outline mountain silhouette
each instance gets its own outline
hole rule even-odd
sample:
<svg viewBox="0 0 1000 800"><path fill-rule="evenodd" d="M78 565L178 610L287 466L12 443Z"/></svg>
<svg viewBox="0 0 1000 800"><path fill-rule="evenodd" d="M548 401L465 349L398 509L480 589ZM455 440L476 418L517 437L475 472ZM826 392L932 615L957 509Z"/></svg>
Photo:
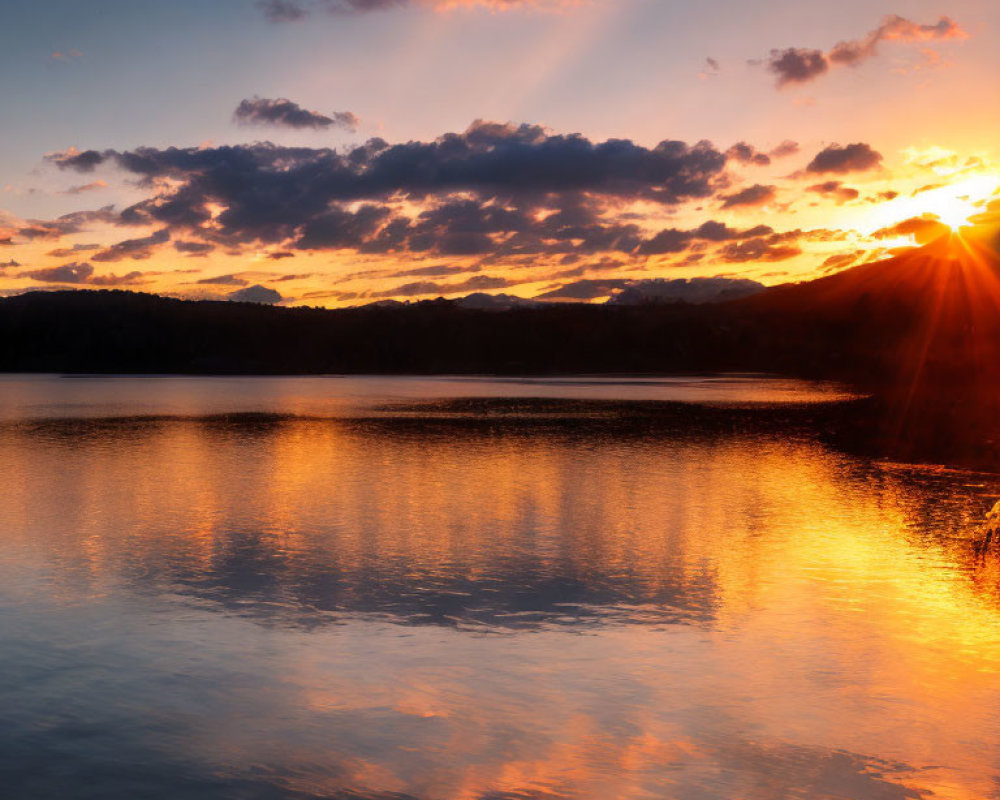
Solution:
<svg viewBox="0 0 1000 800"><path fill-rule="evenodd" d="M1000 440L1000 265L996 231L986 229L945 235L925 246L888 260L863 265L807 283L777 287L741 302L730 312L752 320L743 330L757 332L756 348L772 348L771 369L843 379L873 394L877 405L854 437L870 437L877 449L906 454L936 453L970 463L996 465ZM758 364L769 360L758 352Z"/></svg>
<svg viewBox="0 0 1000 800"><path fill-rule="evenodd" d="M773 373L848 382L873 397L856 426L841 426L838 432L857 445L868 443L886 450L912 445L914 452L949 453L960 448L975 461L995 458L1000 416L1000 269L996 231L972 230L941 237L925 246L887 260L864 264L818 280L774 287L747 297L714 303L641 303L637 305L523 304L508 299L381 304L342 310L273 307L251 303L195 302L121 291L36 292L0 300L0 370L9 372L253 374L447 374L662 373L736 371Z"/></svg>
<svg viewBox="0 0 1000 800"><path fill-rule="evenodd" d="M835 374L870 386L901 385L911 386L931 380L977 384L1000 376L1000 260L993 231L966 230L963 234L947 234L924 246L890 259L861 265L827 277L803 283L778 286L739 303L741 312L756 316L762 325L772 319L775 333L791 338L789 345L803 368L809 357L801 348L813 348L817 371Z"/></svg>

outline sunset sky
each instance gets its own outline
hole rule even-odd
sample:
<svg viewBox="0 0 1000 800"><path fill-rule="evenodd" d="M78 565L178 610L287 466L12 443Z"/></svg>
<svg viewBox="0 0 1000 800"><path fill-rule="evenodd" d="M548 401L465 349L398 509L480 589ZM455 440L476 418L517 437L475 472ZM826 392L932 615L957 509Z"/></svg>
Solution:
<svg viewBox="0 0 1000 800"><path fill-rule="evenodd" d="M661 278L748 278L771 284L808 278L885 256L943 229L996 213L1000 188L1000 5L993 0L842 0L838 3L728 0L173 0L4 0L0 60L4 121L0 150L0 294L55 288L125 288L191 298L240 299L331 307L486 292L559 300L603 301L631 284Z"/></svg>

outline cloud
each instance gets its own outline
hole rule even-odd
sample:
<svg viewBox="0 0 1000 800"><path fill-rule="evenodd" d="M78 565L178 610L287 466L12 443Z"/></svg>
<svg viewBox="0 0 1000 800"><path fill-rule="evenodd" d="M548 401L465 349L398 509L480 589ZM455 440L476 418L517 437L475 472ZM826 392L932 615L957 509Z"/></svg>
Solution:
<svg viewBox="0 0 1000 800"><path fill-rule="evenodd" d="M881 165L882 155L865 143L854 143L842 147L837 144L832 144L816 155L806 168L806 172L817 174L831 173L840 174L871 170Z"/></svg>
<svg viewBox="0 0 1000 800"><path fill-rule="evenodd" d="M177 240L172 243L174 248L177 252L191 256L204 256L216 249L215 245L208 243Z"/></svg>
<svg viewBox="0 0 1000 800"><path fill-rule="evenodd" d="M71 262L60 266L30 271L21 273L19 277L26 277L39 282L74 285L85 285L105 287L135 284L141 282L146 273L134 271L122 276L113 274L103 275L94 275L95 270L92 264L85 262Z"/></svg>
<svg viewBox="0 0 1000 800"><path fill-rule="evenodd" d="M822 263L820 272L825 273L835 272L850 266L856 263L865 255L866 251L862 250L857 250L850 253L836 254L829 257Z"/></svg>
<svg viewBox="0 0 1000 800"><path fill-rule="evenodd" d="M876 55L879 43L885 41L920 42L935 40L967 38L967 34L949 17L941 17L938 22L932 25L920 25L898 15L890 15L885 18L880 26L859 40L839 42L829 53L827 57L831 63L851 66L855 66Z"/></svg>
<svg viewBox="0 0 1000 800"><path fill-rule="evenodd" d="M46 155L46 160L54 163L61 168L69 168L81 172L91 172L105 161L105 155L95 150L78 151L74 146L65 151Z"/></svg>
<svg viewBox="0 0 1000 800"><path fill-rule="evenodd" d="M108 185L104 180L98 180L86 184L73 186L61 193L61 194L72 195L77 195L106 188Z"/></svg>
<svg viewBox="0 0 1000 800"><path fill-rule="evenodd" d="M285 251L351 249L369 253L413 252L443 255L529 256L545 253L633 252L642 240L640 228L630 219L613 219L605 212L638 200L668 206L711 196L724 171L727 157L707 142L692 144L667 140L650 149L627 140L592 141L580 135L558 135L538 126L477 121L462 133L446 134L432 141L390 145L377 138L348 151L279 146L267 143L209 148L177 148L50 154L49 159L63 169L87 172L102 163L112 163L134 175L152 195L115 216L119 225L160 225L184 241L201 241L236 249L244 245L276 245Z"/></svg>
<svg viewBox="0 0 1000 800"><path fill-rule="evenodd" d="M750 145L745 142L739 142L728 149L725 154L730 159L745 165L765 166L770 165L771 159L769 155L760 152Z"/></svg>
<svg viewBox="0 0 1000 800"><path fill-rule="evenodd" d="M731 263L762 262L774 262L786 260L799 255L803 252L799 247L780 243L774 239L753 239L745 241L726 245L718 251L718 256L721 260Z"/></svg>
<svg viewBox="0 0 1000 800"><path fill-rule="evenodd" d="M768 70L777 75L777 84L779 88L790 84L810 82L829 70L829 64L823 52L819 50L796 48L789 48L782 50L772 50L766 62Z"/></svg>
<svg viewBox="0 0 1000 800"><path fill-rule="evenodd" d="M102 262L118 261L127 258L138 260L150 258L155 247L170 241L170 232L166 229L162 229L149 236L121 241L91 257L93 261Z"/></svg>
<svg viewBox="0 0 1000 800"><path fill-rule="evenodd" d="M742 206L757 206L766 204L773 201L776 196L776 186L755 184L736 193L719 196L723 201L722 207L727 209Z"/></svg>
<svg viewBox="0 0 1000 800"><path fill-rule="evenodd" d="M225 275L210 277L199 280L195 282L200 285L217 285L240 286L246 286L249 282L233 274Z"/></svg>
<svg viewBox="0 0 1000 800"><path fill-rule="evenodd" d="M780 144L769 152L771 159L778 159L797 154L800 150L800 146L797 142L790 140L785 140Z"/></svg>
<svg viewBox="0 0 1000 800"><path fill-rule="evenodd" d="M493 11L500 11L513 9L556 8L575 5L575 0L258 0L257 7L268 21L276 23L285 23L303 20L314 11L323 11L333 14L357 14L415 7L443 11L455 9L480 7Z"/></svg>
<svg viewBox="0 0 1000 800"><path fill-rule="evenodd" d="M266 125L299 129L321 129L335 127L350 131L356 131L360 122L356 115L350 112L335 112L329 117L318 112L306 110L292 101L285 98L272 99L255 97L241 101L234 112L233 117L237 123L245 125Z"/></svg>
<svg viewBox="0 0 1000 800"><path fill-rule="evenodd" d="M312 277L315 273L301 273L299 274L286 274L279 277L273 278L273 282L286 282L306 279Z"/></svg>
<svg viewBox="0 0 1000 800"><path fill-rule="evenodd" d="M440 277L467 272L470 268L460 265L438 265L402 270L392 273L391 277L395 278L412 277Z"/></svg>
<svg viewBox="0 0 1000 800"><path fill-rule="evenodd" d="M573 282L536 296L535 300L554 300L587 301L604 297L608 297L630 285L631 281L624 279L587 279Z"/></svg>
<svg viewBox="0 0 1000 800"><path fill-rule="evenodd" d="M884 239L911 236L920 244L929 242L949 232L949 227L931 216L911 217L894 225L877 230L871 235L877 239Z"/></svg>
<svg viewBox="0 0 1000 800"><path fill-rule="evenodd" d="M58 248L46 253L47 256L60 258L70 257L78 254L84 252L103 249L101 245L94 243L86 244L75 244L71 247L67 248Z"/></svg>
<svg viewBox="0 0 1000 800"><path fill-rule="evenodd" d="M27 277L33 280L49 283L85 284L94 272L94 267L86 262L72 262L60 266L30 271L22 273L22 277Z"/></svg>
<svg viewBox="0 0 1000 800"><path fill-rule="evenodd" d="M421 281L408 283L372 293L371 298L411 297L432 295L436 296L501 289L514 285L511 280L501 277L485 275L475 275L464 281L449 284L430 281Z"/></svg>
<svg viewBox="0 0 1000 800"><path fill-rule="evenodd" d="M254 285L233 292L227 295L227 299L232 302L240 302L272 305L280 302L285 299L278 291L259 285Z"/></svg>
<svg viewBox="0 0 1000 800"><path fill-rule="evenodd" d="M54 220L45 221L41 220L28 220L15 231L17 235L30 240L41 239L57 239L70 234L78 233L85 230L93 223L113 224L121 220L111 205L97 210L76 212L64 215Z"/></svg>
<svg viewBox="0 0 1000 800"><path fill-rule="evenodd" d="M714 58L710 57L706 57L703 68L698 75L700 79L705 80L716 77L721 73L721 64Z"/></svg>
<svg viewBox="0 0 1000 800"><path fill-rule="evenodd" d="M866 202L873 203L885 202L893 200L899 197L899 192L892 190L887 190L865 198Z"/></svg>
<svg viewBox="0 0 1000 800"><path fill-rule="evenodd" d="M948 183L940 182L931 184L924 185L912 191L910 196L915 197L920 194L942 188L948 185Z"/></svg>
<svg viewBox="0 0 1000 800"><path fill-rule="evenodd" d="M259 0L257 6L268 21L279 23L296 21L304 18L307 14L303 6L293 0Z"/></svg>
<svg viewBox="0 0 1000 800"><path fill-rule="evenodd" d="M88 285L106 287L133 285L143 283L147 273L137 271L133 271L121 276L115 274L101 275L94 275L87 281Z"/></svg>
<svg viewBox="0 0 1000 800"><path fill-rule="evenodd" d="M832 180L817 184L807 187L806 191L812 192L827 198L833 199L839 204L855 200L859 197L860 193L857 189L845 186L840 182Z"/></svg>
<svg viewBox="0 0 1000 800"><path fill-rule="evenodd" d="M642 255L677 253L685 251L692 242L698 240L713 242L720 242L774 235L773 229L763 225L742 231L730 228L726 224L715 221L707 221L697 228L689 230L667 229L662 230L652 237L642 242L637 252Z"/></svg>
<svg viewBox="0 0 1000 800"><path fill-rule="evenodd" d="M839 42L827 53L817 49L799 48L773 49L764 63L769 71L777 76L777 86L781 88L790 85L810 82L827 73L832 67L843 66L855 67L877 55L879 44L884 41L913 42L967 38L968 34L964 31L949 17L941 17L936 24L922 25L897 15L891 15L884 18L880 26L859 39ZM925 65L937 63L936 53L925 50Z"/></svg>

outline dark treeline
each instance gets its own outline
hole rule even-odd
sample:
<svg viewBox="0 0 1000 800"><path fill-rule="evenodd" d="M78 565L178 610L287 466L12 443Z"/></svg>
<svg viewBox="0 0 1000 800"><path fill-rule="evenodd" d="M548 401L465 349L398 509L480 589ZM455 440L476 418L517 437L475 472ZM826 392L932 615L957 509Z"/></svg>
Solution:
<svg viewBox="0 0 1000 800"><path fill-rule="evenodd" d="M945 239L912 253L807 283L782 286L748 298L709 305L666 304L635 306L554 305L495 311L470 309L442 300L403 306L373 306L342 310L270 307L250 304L184 301L121 291L31 293L0 300L0 370L10 372L244 374L618 374L744 371L843 381L873 395L855 432L847 423L837 431L860 441L889 443L918 451L971 453L976 462L994 459L1000 426L1000 280L995 251Z"/></svg>
<svg viewBox="0 0 1000 800"><path fill-rule="evenodd" d="M447 301L339 310L280 308L249 304L182 301L122 291L70 292L30 293L0 301L0 369L12 372L257 374L378 373L432 374L437 373L625 373L755 369L823 373L823 361L843 359L836 351L814 360L774 348L771 332L737 311L708 306L677 305L628 307L559 305L496 312L461 308Z"/></svg>

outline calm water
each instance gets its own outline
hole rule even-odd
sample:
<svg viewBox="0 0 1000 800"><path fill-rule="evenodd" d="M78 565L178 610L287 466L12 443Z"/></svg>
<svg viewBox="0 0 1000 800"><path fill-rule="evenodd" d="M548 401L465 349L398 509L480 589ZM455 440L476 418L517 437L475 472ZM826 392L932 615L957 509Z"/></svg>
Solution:
<svg viewBox="0 0 1000 800"><path fill-rule="evenodd" d="M1000 476L860 460L832 450L809 435L630 426L626 410L599 401L692 401L738 405L836 400L837 389L743 376L710 379L531 381L360 379L0 378L0 797L112 800L144 798L338 798L356 800L878 799L1000 797L1000 570L996 551L978 555L979 522L1000 496ZM497 413L496 399L547 398L541 412Z"/></svg>

